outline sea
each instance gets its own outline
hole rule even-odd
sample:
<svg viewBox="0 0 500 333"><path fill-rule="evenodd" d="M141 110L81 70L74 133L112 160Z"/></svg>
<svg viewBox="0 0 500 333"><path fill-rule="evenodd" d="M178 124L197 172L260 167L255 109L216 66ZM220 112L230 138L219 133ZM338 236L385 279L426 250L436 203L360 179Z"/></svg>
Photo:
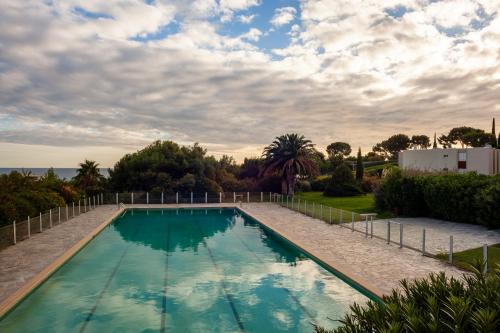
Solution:
<svg viewBox="0 0 500 333"><path fill-rule="evenodd" d="M32 175L41 176L45 174L49 168L0 168L0 174L8 174L12 171L16 171L20 172L25 171L31 171ZM59 178L69 180L74 177L77 173L78 168L53 168L55 173L57 174ZM108 168L99 168L100 172L103 176L108 177L109 175Z"/></svg>

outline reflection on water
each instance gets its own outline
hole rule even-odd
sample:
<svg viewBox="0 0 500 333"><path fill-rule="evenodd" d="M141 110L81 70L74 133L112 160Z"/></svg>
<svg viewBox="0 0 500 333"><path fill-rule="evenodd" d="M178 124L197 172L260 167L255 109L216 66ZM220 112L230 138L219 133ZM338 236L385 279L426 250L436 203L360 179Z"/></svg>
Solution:
<svg viewBox="0 0 500 333"><path fill-rule="evenodd" d="M180 209L170 210L130 211L103 232L12 312L0 322L0 331L16 332L77 330L88 332L121 331L169 332L278 332L312 332L312 322L333 328L353 301L366 302L366 297L324 269L288 243L280 240L260 227L258 223L232 209L216 209L198 210Z"/></svg>

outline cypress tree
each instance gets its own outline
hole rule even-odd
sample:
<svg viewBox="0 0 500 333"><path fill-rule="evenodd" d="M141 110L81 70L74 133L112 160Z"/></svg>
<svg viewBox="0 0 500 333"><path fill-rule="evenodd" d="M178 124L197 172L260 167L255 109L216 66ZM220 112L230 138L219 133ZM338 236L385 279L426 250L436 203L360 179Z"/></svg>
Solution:
<svg viewBox="0 0 500 333"><path fill-rule="evenodd" d="M361 149L359 147L358 151L356 165L356 180L361 181L363 178L364 170L362 157L361 153Z"/></svg>
<svg viewBox="0 0 500 333"><path fill-rule="evenodd" d="M435 131L434 136L433 149L436 149L438 147L437 144L437 140L436 133Z"/></svg>
<svg viewBox="0 0 500 333"><path fill-rule="evenodd" d="M491 144L493 148L499 147L498 146L497 138L496 134L495 123L495 118L493 118L492 123L492 137Z"/></svg>

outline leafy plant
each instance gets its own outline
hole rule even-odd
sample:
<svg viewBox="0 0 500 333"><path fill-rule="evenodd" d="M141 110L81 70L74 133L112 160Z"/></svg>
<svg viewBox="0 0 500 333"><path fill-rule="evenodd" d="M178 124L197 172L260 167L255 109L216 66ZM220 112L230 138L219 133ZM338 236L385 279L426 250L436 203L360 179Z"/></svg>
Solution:
<svg viewBox="0 0 500 333"><path fill-rule="evenodd" d="M446 277L444 273L432 274L427 278L409 282L405 280L401 281L401 290L393 290L391 294L382 298L383 303L372 301L363 306L355 304L350 307L350 312L341 321L341 326L331 331L318 326L314 327L316 333L347 333L370 332L380 333L391 332L438 332L442 333L469 332L500 332L500 266L487 275L482 274L481 265L475 265L472 275L464 275L462 279Z"/></svg>

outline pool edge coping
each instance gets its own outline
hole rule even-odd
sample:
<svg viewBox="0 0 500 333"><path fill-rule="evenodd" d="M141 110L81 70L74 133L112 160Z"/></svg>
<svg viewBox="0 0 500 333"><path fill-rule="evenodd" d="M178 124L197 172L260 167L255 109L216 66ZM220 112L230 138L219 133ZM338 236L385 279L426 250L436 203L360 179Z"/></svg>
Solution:
<svg viewBox="0 0 500 333"><path fill-rule="evenodd" d="M17 306L25 298L45 281L63 265L75 255L94 238L106 227L116 219L126 208L121 207L107 219L99 225L93 229L86 235L57 258L46 266L43 270L38 273L22 286L0 303L0 319L1 319Z"/></svg>

